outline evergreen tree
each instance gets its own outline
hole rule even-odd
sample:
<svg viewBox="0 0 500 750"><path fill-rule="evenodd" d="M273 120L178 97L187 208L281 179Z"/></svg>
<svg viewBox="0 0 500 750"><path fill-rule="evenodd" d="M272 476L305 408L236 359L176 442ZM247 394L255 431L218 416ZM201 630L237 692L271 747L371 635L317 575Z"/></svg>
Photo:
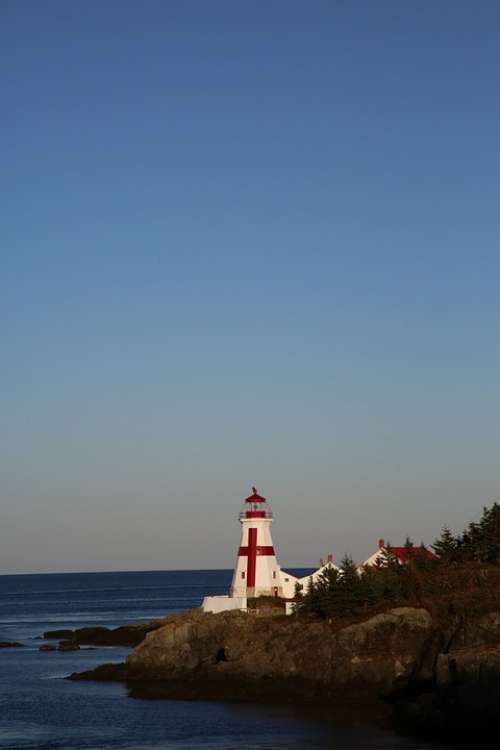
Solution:
<svg viewBox="0 0 500 750"><path fill-rule="evenodd" d="M343 585L354 589L359 581L359 574L356 566L351 557L347 555L345 555L340 564L341 576L342 583Z"/></svg>
<svg viewBox="0 0 500 750"><path fill-rule="evenodd" d="M307 592L303 599L304 608L306 612L313 613L317 611L318 603L318 599L316 586L312 577L312 575L309 579Z"/></svg>
<svg viewBox="0 0 500 750"><path fill-rule="evenodd" d="M483 512L483 516L480 522L481 534L481 557L482 561L490 563L496 563L500 561L500 506L496 501L490 509L485 508Z"/></svg>
<svg viewBox="0 0 500 750"><path fill-rule="evenodd" d="M361 580L356 567L351 557L346 555L342 560L337 588L335 592L335 610L337 615L350 615L359 610L363 603Z"/></svg>
<svg viewBox="0 0 500 750"><path fill-rule="evenodd" d="M467 532L464 532L464 547L469 558L478 562L491 563L497 563L500 559L500 507L496 501L491 508L483 508L483 513L479 523L471 523L468 528Z"/></svg>
<svg viewBox="0 0 500 750"><path fill-rule="evenodd" d="M404 547L406 562L411 561L414 553L414 545L409 536L407 536L405 542Z"/></svg>
<svg viewBox="0 0 500 750"><path fill-rule="evenodd" d="M457 556L460 561L473 561L483 563L496 563L500 562L500 506L496 501L491 508L483 508L483 513L479 522L471 522L457 542Z"/></svg>
<svg viewBox="0 0 500 750"><path fill-rule="evenodd" d="M417 569L424 572L432 570L435 564L435 560L429 553L429 551L426 546L422 541L419 546L415 551L413 557L413 563Z"/></svg>
<svg viewBox="0 0 500 750"><path fill-rule="evenodd" d="M338 614L337 609L337 601L341 577L337 569L330 567L326 567L319 576L316 585L316 610L321 616L328 617Z"/></svg>
<svg viewBox="0 0 500 750"><path fill-rule="evenodd" d="M436 540L432 546L435 553L439 560L442 560L446 562L451 562L456 560L458 556L459 543L457 538L453 534L448 526L446 524L442 529L440 537Z"/></svg>
<svg viewBox="0 0 500 750"><path fill-rule="evenodd" d="M392 546L388 542L383 553L384 567L393 570L399 574L400 572L401 564L398 556L393 550Z"/></svg>

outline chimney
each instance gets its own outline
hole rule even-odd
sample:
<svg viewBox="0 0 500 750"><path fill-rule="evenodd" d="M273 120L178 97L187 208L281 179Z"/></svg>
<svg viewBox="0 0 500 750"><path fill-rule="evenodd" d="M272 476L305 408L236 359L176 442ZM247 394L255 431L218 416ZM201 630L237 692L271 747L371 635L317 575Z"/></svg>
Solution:
<svg viewBox="0 0 500 750"><path fill-rule="evenodd" d="M379 549L381 549L385 547L385 543L384 539L379 539L378 545Z"/></svg>
<svg viewBox="0 0 500 750"><path fill-rule="evenodd" d="M324 562L323 558L320 558L320 567L323 567L324 566Z"/></svg>
<svg viewBox="0 0 500 750"><path fill-rule="evenodd" d="M328 553L328 554L327 558L328 562L333 562L333 555L332 553Z"/></svg>

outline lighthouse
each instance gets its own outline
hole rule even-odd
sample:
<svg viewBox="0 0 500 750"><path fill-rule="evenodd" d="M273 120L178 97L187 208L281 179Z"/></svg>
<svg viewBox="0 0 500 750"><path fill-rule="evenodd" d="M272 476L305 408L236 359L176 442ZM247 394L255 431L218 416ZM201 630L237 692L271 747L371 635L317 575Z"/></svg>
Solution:
<svg viewBox="0 0 500 750"><path fill-rule="evenodd" d="M256 488L252 486L252 494L245 499L239 518L241 525L241 539L230 592L230 596L245 596L249 597L268 596L283 596L280 567L277 561L271 534L271 525L273 521L273 515L266 498L259 494Z"/></svg>
<svg viewBox="0 0 500 750"><path fill-rule="evenodd" d="M297 578L291 574L281 570L277 560L271 534L271 525L273 521L273 515L266 498L259 494L256 488L252 486L252 494L245 499L239 517L241 528L240 543L229 595L221 596L208 596L203 599L202 608L204 612L213 613L237 609L247 612L247 600L257 597L266 596L282 597L288 599L293 597Z"/></svg>

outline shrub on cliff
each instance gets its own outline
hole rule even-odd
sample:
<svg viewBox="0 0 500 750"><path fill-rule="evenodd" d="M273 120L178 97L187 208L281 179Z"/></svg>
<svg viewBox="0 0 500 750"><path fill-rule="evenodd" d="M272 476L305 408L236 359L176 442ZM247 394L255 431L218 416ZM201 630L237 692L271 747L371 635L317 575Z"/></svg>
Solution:
<svg viewBox="0 0 500 750"><path fill-rule="evenodd" d="M339 571L333 568L326 568L315 582L311 577L306 593L301 596L298 603L299 612L319 615L323 617L343 617L359 614L377 601L376 591L372 588L370 576L360 576L352 559L346 555L342 561Z"/></svg>

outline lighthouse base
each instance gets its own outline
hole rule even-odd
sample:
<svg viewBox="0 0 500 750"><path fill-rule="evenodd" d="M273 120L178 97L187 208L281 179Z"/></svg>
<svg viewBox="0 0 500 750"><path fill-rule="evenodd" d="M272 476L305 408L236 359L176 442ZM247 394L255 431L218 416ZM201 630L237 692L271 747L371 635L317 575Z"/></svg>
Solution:
<svg viewBox="0 0 500 750"><path fill-rule="evenodd" d="M205 613L217 613L230 610L237 610L247 612L247 596L242 596L232 597L225 595L227 596L209 596L204 598L201 606Z"/></svg>
<svg viewBox="0 0 500 750"><path fill-rule="evenodd" d="M283 591L281 587L276 586L271 588L249 587L246 590L247 598L270 597L283 598Z"/></svg>

